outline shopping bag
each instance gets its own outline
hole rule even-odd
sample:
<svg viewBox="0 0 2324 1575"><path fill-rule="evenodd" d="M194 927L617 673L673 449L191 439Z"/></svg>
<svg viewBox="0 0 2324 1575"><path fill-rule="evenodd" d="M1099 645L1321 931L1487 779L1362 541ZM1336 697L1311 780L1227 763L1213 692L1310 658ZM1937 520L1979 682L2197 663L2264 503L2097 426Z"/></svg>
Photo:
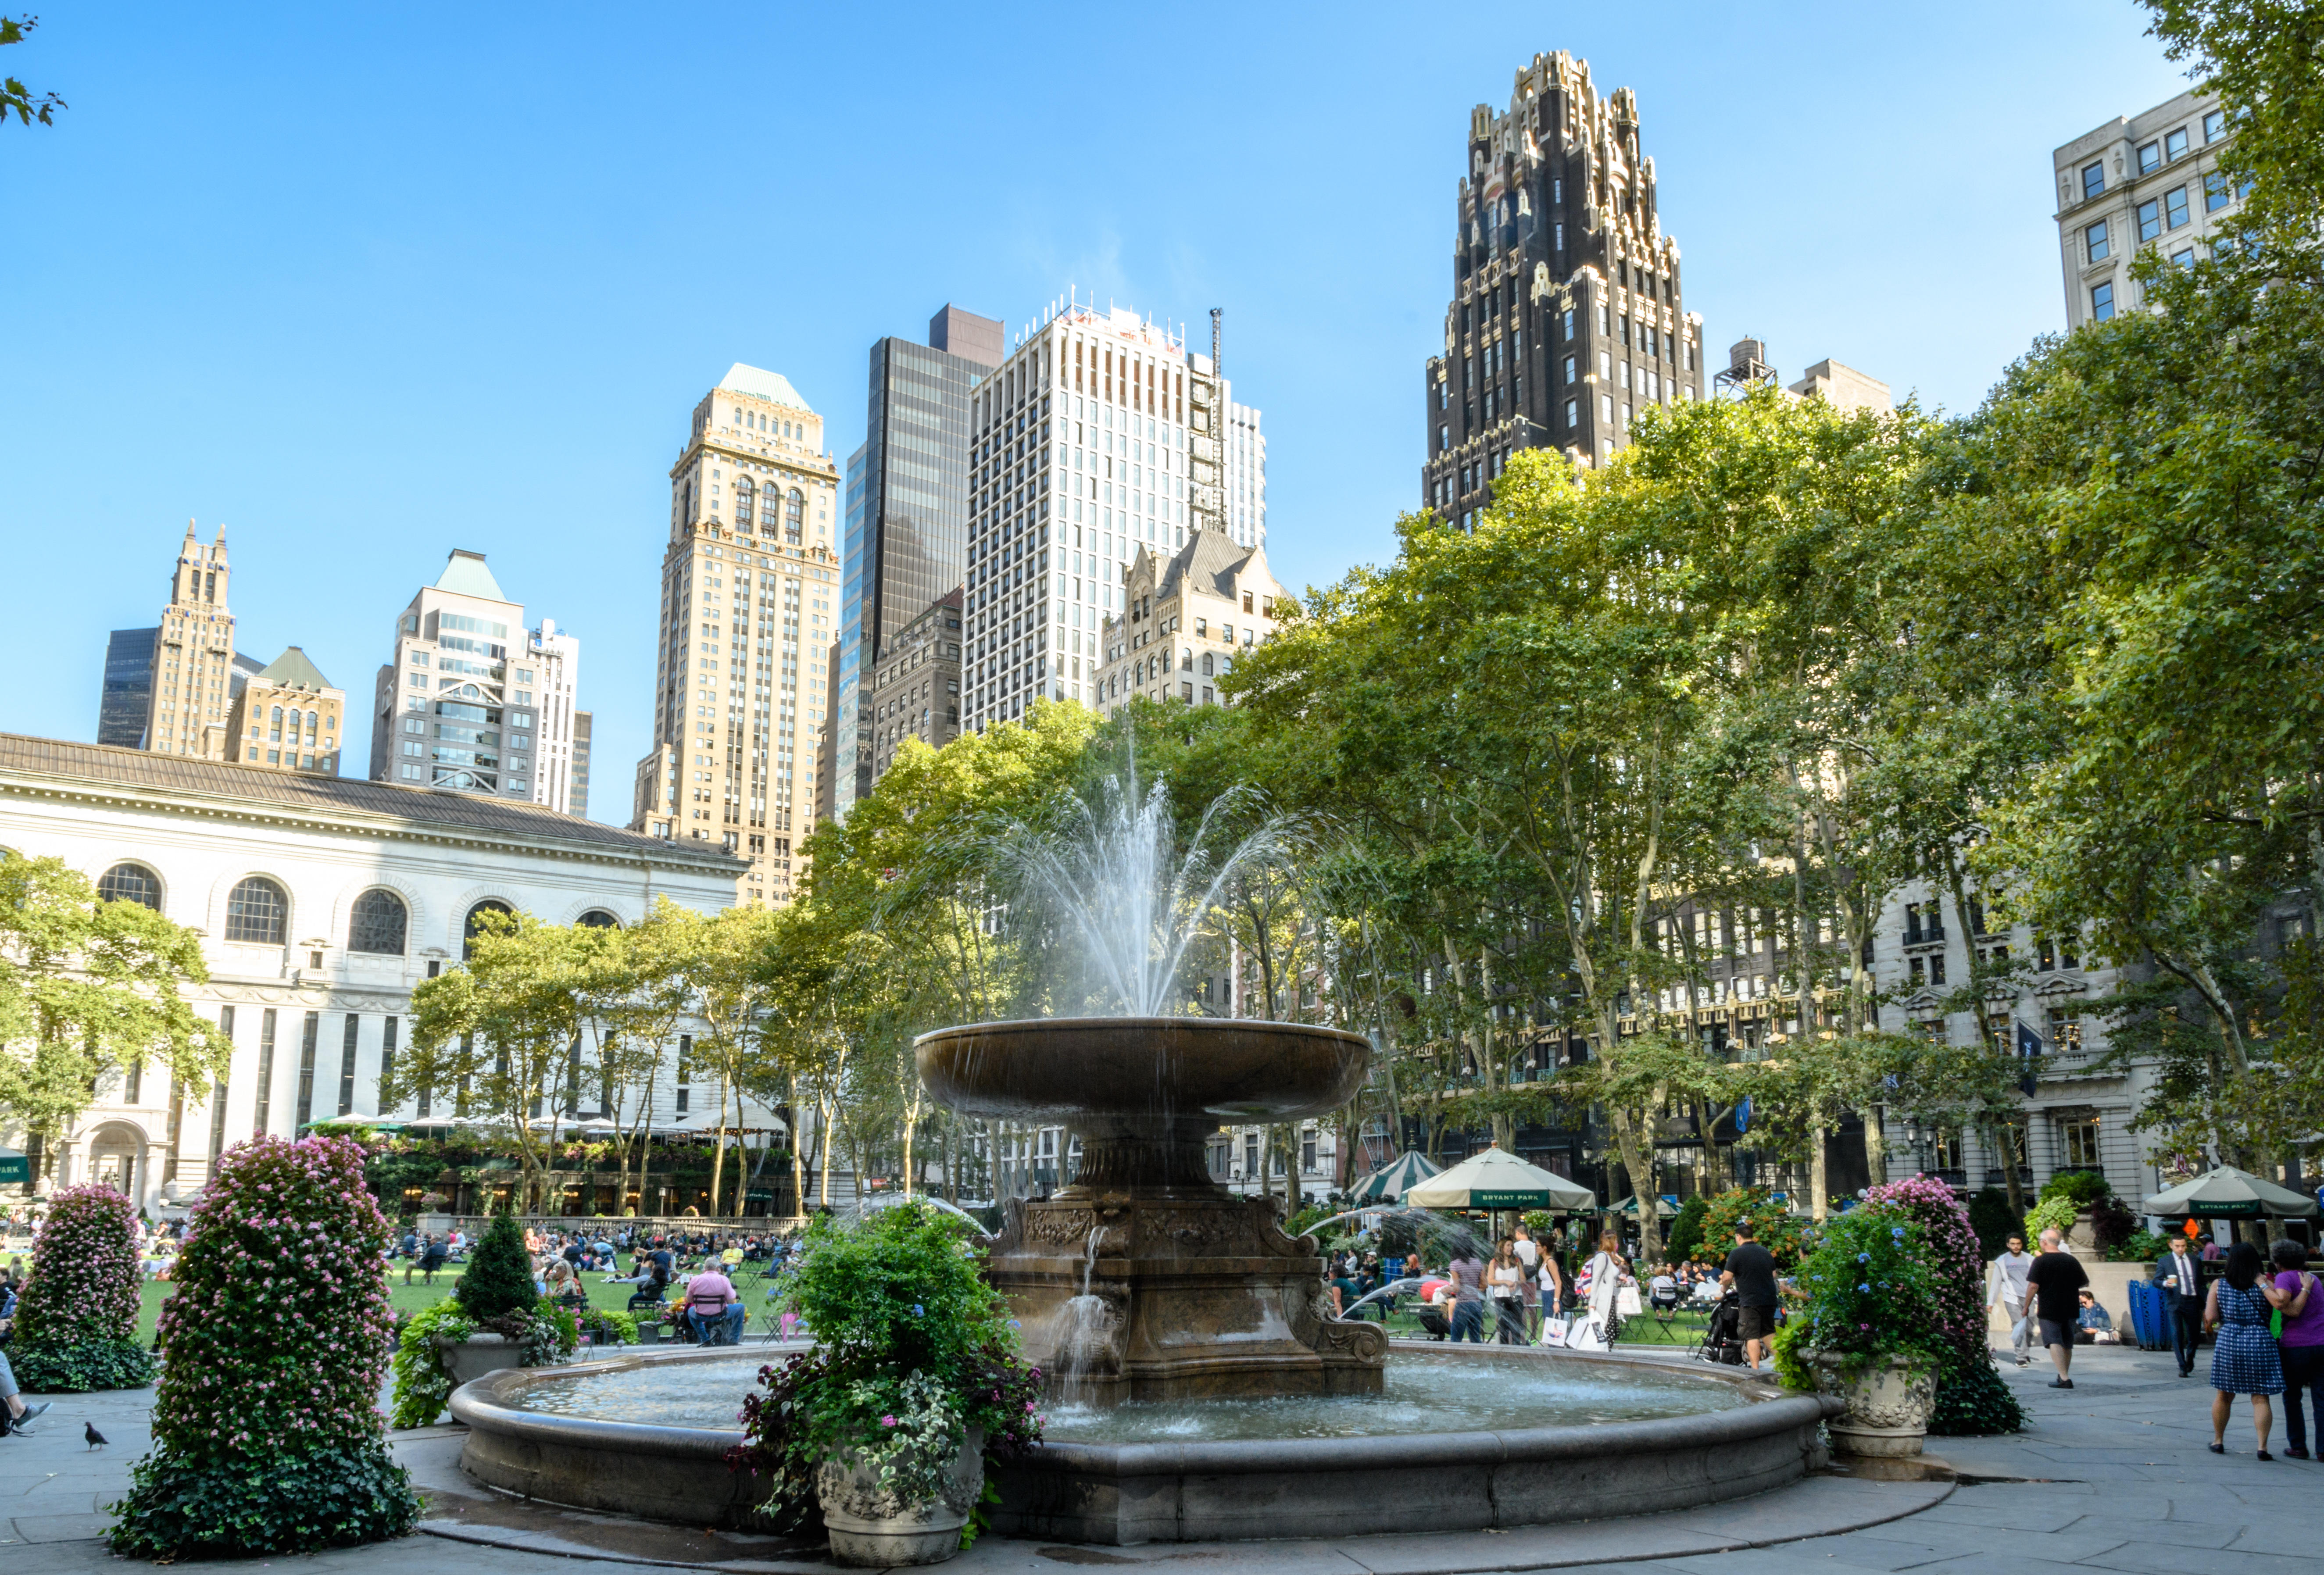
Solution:
<svg viewBox="0 0 2324 1575"><path fill-rule="evenodd" d="M1557 1348L1566 1346L1571 1320L1560 1317L1550 1316L1544 1318L1540 1343L1545 1346Z"/></svg>
<svg viewBox="0 0 2324 1575"><path fill-rule="evenodd" d="M1595 1317L1577 1318L1568 1330L1564 1349L1587 1352L1605 1352L1609 1348L1602 1328Z"/></svg>
<svg viewBox="0 0 2324 1575"><path fill-rule="evenodd" d="M1615 1313L1618 1318L1630 1318L1641 1315L1643 1308L1638 1289L1634 1285L1624 1285L1618 1290L1615 1305Z"/></svg>

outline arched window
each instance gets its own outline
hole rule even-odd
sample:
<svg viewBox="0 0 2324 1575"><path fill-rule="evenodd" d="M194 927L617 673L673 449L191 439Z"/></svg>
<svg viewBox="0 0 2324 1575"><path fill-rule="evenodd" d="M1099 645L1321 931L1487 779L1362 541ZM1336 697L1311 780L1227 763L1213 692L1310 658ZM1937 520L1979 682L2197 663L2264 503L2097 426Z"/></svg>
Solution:
<svg viewBox="0 0 2324 1575"><path fill-rule="evenodd" d="M375 889L364 892L354 904L349 928L348 950L353 953L400 955L405 952L408 928L408 907L401 897L389 889Z"/></svg>
<svg viewBox="0 0 2324 1575"><path fill-rule="evenodd" d="M270 718L270 741L279 741L281 736L283 718L283 709L278 705L272 708Z"/></svg>
<svg viewBox="0 0 2324 1575"><path fill-rule="evenodd" d="M97 889L99 899L134 902L157 912L161 911L161 887L158 878L149 870L137 864L124 862L111 867L98 880Z"/></svg>
<svg viewBox="0 0 2324 1575"><path fill-rule="evenodd" d="M786 540L790 544L797 545L803 541L804 498L800 491L793 487L788 494L785 521Z"/></svg>
<svg viewBox="0 0 2324 1575"><path fill-rule="evenodd" d="M287 931L288 898L280 886L263 877L245 878L232 889L227 904L226 936L226 941L280 945L285 941Z"/></svg>
<svg viewBox="0 0 2324 1575"><path fill-rule="evenodd" d="M488 898L475 904L468 912L464 924L464 960L472 954L474 940L481 931L480 916L489 913L512 915L514 911L511 905L499 899Z"/></svg>
<svg viewBox="0 0 2324 1575"><path fill-rule="evenodd" d="M609 911L602 908L595 908L582 914L575 922L580 926L606 929L617 929L621 927L618 918Z"/></svg>
<svg viewBox="0 0 2324 1575"><path fill-rule="evenodd" d="M746 476L736 482L734 503L734 522L739 529L748 530L752 524L754 491L753 483Z"/></svg>

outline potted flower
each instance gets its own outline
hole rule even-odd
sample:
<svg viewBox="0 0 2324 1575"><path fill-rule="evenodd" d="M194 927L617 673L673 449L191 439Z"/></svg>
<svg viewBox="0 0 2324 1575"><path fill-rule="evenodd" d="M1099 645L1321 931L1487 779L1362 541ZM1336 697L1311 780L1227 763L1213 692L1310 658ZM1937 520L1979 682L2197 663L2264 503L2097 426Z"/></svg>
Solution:
<svg viewBox="0 0 2324 1575"><path fill-rule="evenodd" d="M556 1364L578 1349L579 1329L571 1312L541 1296L536 1287L521 1230L512 1214L495 1214L450 1296L416 1313L405 1323L392 1367L394 1388L391 1409L397 1427L430 1426L440 1414L453 1389L496 1370Z"/></svg>
<svg viewBox="0 0 2324 1575"><path fill-rule="evenodd" d="M1928 1426L1941 1358L1941 1318L1921 1226L1884 1210L1860 1208L1830 1220L1801 1266L1797 1283L1798 1303L1773 1344L1776 1370L1787 1386L1837 1396L1847 1410L1828 1426L1835 1449L1856 1455L1902 1457L1920 1454Z"/></svg>
<svg viewBox="0 0 2324 1575"><path fill-rule="evenodd" d="M798 1526L820 1514L836 1561L874 1567L936 1562L950 1557L973 1538L987 1459L1006 1460L1038 1443L1040 1373L1024 1364L1006 1303L981 1276L982 1254L962 1220L923 1204L906 1202L849 1226L819 1217L809 1229L803 1257L785 1275L781 1305L817 1331L817 1347L761 1370L764 1389L743 1402L744 1441L729 1463L770 1479L763 1514L779 1526Z"/></svg>

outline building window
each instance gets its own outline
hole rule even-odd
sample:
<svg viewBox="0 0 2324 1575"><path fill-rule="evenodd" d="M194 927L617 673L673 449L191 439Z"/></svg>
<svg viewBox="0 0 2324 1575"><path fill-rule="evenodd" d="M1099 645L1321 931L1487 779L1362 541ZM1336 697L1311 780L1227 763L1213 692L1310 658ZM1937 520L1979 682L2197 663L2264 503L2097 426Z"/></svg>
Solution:
<svg viewBox="0 0 2324 1575"><path fill-rule="evenodd" d="M2142 175L2151 172L2161 166L2162 161L2159 143L2150 142L2140 146L2136 152L2136 164L2138 172Z"/></svg>
<svg viewBox="0 0 2324 1575"><path fill-rule="evenodd" d="M2136 212L2139 241L2144 242L2155 238L2161 233L2162 224L2159 199L2150 199L2138 205Z"/></svg>
<svg viewBox="0 0 2324 1575"><path fill-rule="evenodd" d="M2092 287L2090 296L2092 318L2096 320L2107 320L2114 315L2114 294L2111 281L2105 281Z"/></svg>
<svg viewBox="0 0 2324 1575"><path fill-rule="evenodd" d="M2085 233L2085 244L2087 261L2093 263L2103 261L2110 255L2110 250L2107 222L2102 219L2087 226Z"/></svg>
<svg viewBox="0 0 2324 1575"><path fill-rule="evenodd" d="M352 908L348 944L349 952L398 956L405 952L409 916L405 903L395 892L375 888L360 895Z"/></svg>
<svg viewBox="0 0 2324 1575"><path fill-rule="evenodd" d="M2185 226L2190 221L2189 189L2182 184L2165 194L2164 200L2168 228L2174 229Z"/></svg>
<svg viewBox="0 0 2324 1575"><path fill-rule="evenodd" d="M594 908L580 916L576 921L576 925L585 927L605 929L617 929L621 926L616 916L606 909Z"/></svg>
<svg viewBox="0 0 2324 1575"><path fill-rule="evenodd" d="M97 897L103 900L134 902L156 912L161 911L161 889L158 879L152 871L139 865L124 862L108 869L97 883Z"/></svg>
<svg viewBox="0 0 2324 1575"><path fill-rule="evenodd" d="M499 899L488 898L475 904L468 912L464 924L464 962L472 953L474 941L482 929L482 916L488 914L512 915L514 910L509 904Z"/></svg>
<svg viewBox="0 0 2324 1575"><path fill-rule="evenodd" d="M735 524L742 529L748 529L752 523L754 490L752 482L745 476L737 481L733 509Z"/></svg>
<svg viewBox="0 0 2324 1575"><path fill-rule="evenodd" d="M785 531L787 543L793 545L800 544L803 539L804 502L803 494L794 487L788 493L786 505Z"/></svg>
<svg viewBox="0 0 2324 1575"><path fill-rule="evenodd" d="M2174 161L2186 154L2189 147L2189 134L2186 127L2180 127L2167 134L2164 142L2164 154L2167 161Z"/></svg>
<svg viewBox="0 0 2324 1575"><path fill-rule="evenodd" d="M2089 200L2099 195L2105 189L2104 168L2102 161L2093 161L2084 167L2081 172L2083 199Z"/></svg>
<svg viewBox="0 0 2324 1575"><path fill-rule="evenodd" d="M2172 263L2183 269L2191 270L2196 262L2194 249L2190 246L2172 253L2169 259Z"/></svg>
<svg viewBox="0 0 2324 1575"><path fill-rule="evenodd" d="M2060 1120L2059 1125L2064 1168L2096 1170L2101 1168L2098 1147L2099 1119L2094 1116Z"/></svg>
<svg viewBox="0 0 2324 1575"><path fill-rule="evenodd" d="M280 945L286 940L288 900L281 887L263 877L250 877L238 883L229 894L225 937L226 941Z"/></svg>
<svg viewBox="0 0 2324 1575"><path fill-rule="evenodd" d="M2206 114L2202 121L2205 141L2207 144L2218 141L2226 133L2226 116L2224 111L2215 110Z"/></svg>
<svg viewBox="0 0 2324 1575"><path fill-rule="evenodd" d="M2207 213L2216 213L2228 205L2233 200L2233 189L2227 177L2214 171L2204 178L2204 204Z"/></svg>

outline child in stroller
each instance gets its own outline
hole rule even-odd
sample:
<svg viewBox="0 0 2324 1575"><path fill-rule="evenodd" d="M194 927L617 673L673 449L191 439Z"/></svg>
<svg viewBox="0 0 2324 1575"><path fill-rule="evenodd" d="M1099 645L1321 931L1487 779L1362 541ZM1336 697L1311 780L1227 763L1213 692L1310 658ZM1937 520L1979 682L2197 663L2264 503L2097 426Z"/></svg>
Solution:
<svg viewBox="0 0 2324 1575"><path fill-rule="evenodd" d="M1738 1336L1739 1304L1736 1292L1729 1290L1714 1305L1702 1340L1693 1355L1694 1359L1720 1365L1741 1366L1744 1360L1744 1344Z"/></svg>

